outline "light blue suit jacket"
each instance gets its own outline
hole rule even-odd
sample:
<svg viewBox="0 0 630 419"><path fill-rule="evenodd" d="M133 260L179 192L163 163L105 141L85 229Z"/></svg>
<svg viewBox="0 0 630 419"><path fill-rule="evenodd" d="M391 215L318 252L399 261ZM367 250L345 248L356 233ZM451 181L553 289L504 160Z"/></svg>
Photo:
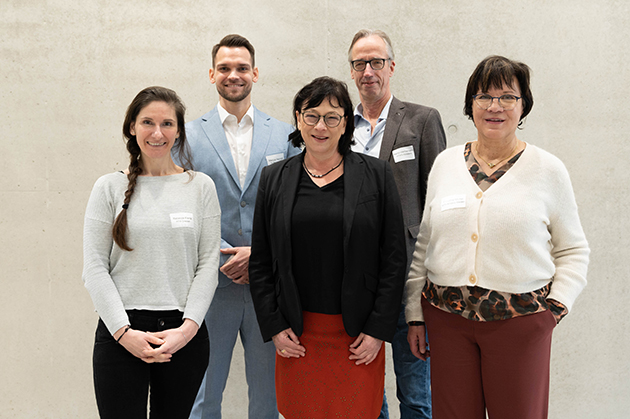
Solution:
<svg viewBox="0 0 630 419"><path fill-rule="evenodd" d="M253 218L257 193L261 170L269 164L299 154L300 150L292 146L287 137L294 130L290 125L279 121L265 114L254 107L254 121L251 154L244 186L241 187L239 179L226 136L216 107L201 117L186 124L186 136L192 150L192 161L194 170L202 172L210 176L215 183L222 213L221 218L221 248L251 246ZM233 282L219 271L219 287L224 287ZM221 255L221 266L225 263L230 255Z"/></svg>

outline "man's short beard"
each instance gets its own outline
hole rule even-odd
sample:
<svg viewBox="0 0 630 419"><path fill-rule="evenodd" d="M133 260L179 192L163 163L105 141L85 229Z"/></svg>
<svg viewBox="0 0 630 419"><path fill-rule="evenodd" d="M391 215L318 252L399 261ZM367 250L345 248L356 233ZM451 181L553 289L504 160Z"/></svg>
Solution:
<svg viewBox="0 0 630 419"><path fill-rule="evenodd" d="M250 88L243 91L241 95L235 96L231 96L225 93L226 92L222 89L218 89L218 92L221 97L230 102L234 102L235 103L239 102L243 100L249 96L251 92L251 86Z"/></svg>

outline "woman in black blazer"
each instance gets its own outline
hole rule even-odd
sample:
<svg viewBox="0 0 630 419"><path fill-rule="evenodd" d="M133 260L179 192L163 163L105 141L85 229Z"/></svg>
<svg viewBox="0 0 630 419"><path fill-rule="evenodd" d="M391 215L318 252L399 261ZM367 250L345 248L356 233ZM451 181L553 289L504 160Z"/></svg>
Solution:
<svg viewBox="0 0 630 419"><path fill-rule="evenodd" d="M404 228L400 201L389 163L350 151L354 127L352 104L345 83L322 76L301 89L294 99L294 116L297 129L289 138L295 146L305 146L302 154L267 167L262 171L255 211L249 272L252 296L263 339L276 345L276 388L279 410L286 417L332 417L340 413L361 417L377 417L380 411L384 381L384 356L383 341L390 341L394 334L402 296L406 263Z"/></svg>

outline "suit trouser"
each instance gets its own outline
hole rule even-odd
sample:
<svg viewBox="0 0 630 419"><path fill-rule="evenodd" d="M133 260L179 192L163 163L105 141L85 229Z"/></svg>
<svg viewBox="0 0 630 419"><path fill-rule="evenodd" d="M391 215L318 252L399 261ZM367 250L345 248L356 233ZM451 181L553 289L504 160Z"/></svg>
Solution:
<svg viewBox="0 0 630 419"><path fill-rule="evenodd" d="M549 390L550 355L552 334L557 321L549 310L534 314L503 320L484 322L475 321L435 308L422 298L424 317L431 344L433 415L435 419L485 419L487 410L489 419L536 419L547 418Z"/></svg>
<svg viewBox="0 0 630 419"><path fill-rule="evenodd" d="M203 323L198 332L189 343L173 355L170 362L148 364L133 355L115 341L103 322L99 320L95 338L95 344L93 354L93 367L95 391L100 417L104 419L145 419L147 415L147 400L149 400L150 415L151 419L186 419L190 412L207 366L209 346L207 330ZM128 313L132 329L150 332L155 332L179 327L183 323L181 311L158 311L130 310Z"/></svg>
<svg viewBox="0 0 630 419"><path fill-rule="evenodd" d="M276 404L275 389L275 347L271 341L264 344L257 321L251 297L249 285L230 284L217 289L206 318L206 322L210 338L210 354L208 368L190 416L191 419L214 419L221 418L221 404L230 368L234 346L239 335L244 349L246 379L248 384L249 418L264 419L275 419L279 417Z"/></svg>

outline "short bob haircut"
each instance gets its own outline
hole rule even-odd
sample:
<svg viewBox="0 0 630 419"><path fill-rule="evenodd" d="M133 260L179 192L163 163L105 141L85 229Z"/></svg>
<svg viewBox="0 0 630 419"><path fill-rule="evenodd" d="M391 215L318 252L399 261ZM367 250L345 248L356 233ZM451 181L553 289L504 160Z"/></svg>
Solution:
<svg viewBox="0 0 630 419"><path fill-rule="evenodd" d="M347 87L345 83L329 77L324 76L315 79L300 90L295 96L293 106L293 116L295 131L289 135L289 141L296 147L300 147L305 144L300 131L297 127L298 123L297 115L305 110L317 107L326 99L337 102L339 107L343 109L343 114L346 124L345 130L340 139L338 145L338 150L341 155L346 155L353 143L354 124L353 105Z"/></svg>
<svg viewBox="0 0 630 419"><path fill-rule="evenodd" d="M473 96L479 92L486 92L491 88L501 89L504 84L514 88L520 88L520 95L523 102L523 111L519 120L519 128L521 127L523 120L530 112L534 104L533 96L530 89L530 69L526 64L511 60L502 56L495 55L487 57L479 63L469 79L466 91L464 113L469 119L473 120ZM515 78L518 84L516 87L513 84Z"/></svg>

